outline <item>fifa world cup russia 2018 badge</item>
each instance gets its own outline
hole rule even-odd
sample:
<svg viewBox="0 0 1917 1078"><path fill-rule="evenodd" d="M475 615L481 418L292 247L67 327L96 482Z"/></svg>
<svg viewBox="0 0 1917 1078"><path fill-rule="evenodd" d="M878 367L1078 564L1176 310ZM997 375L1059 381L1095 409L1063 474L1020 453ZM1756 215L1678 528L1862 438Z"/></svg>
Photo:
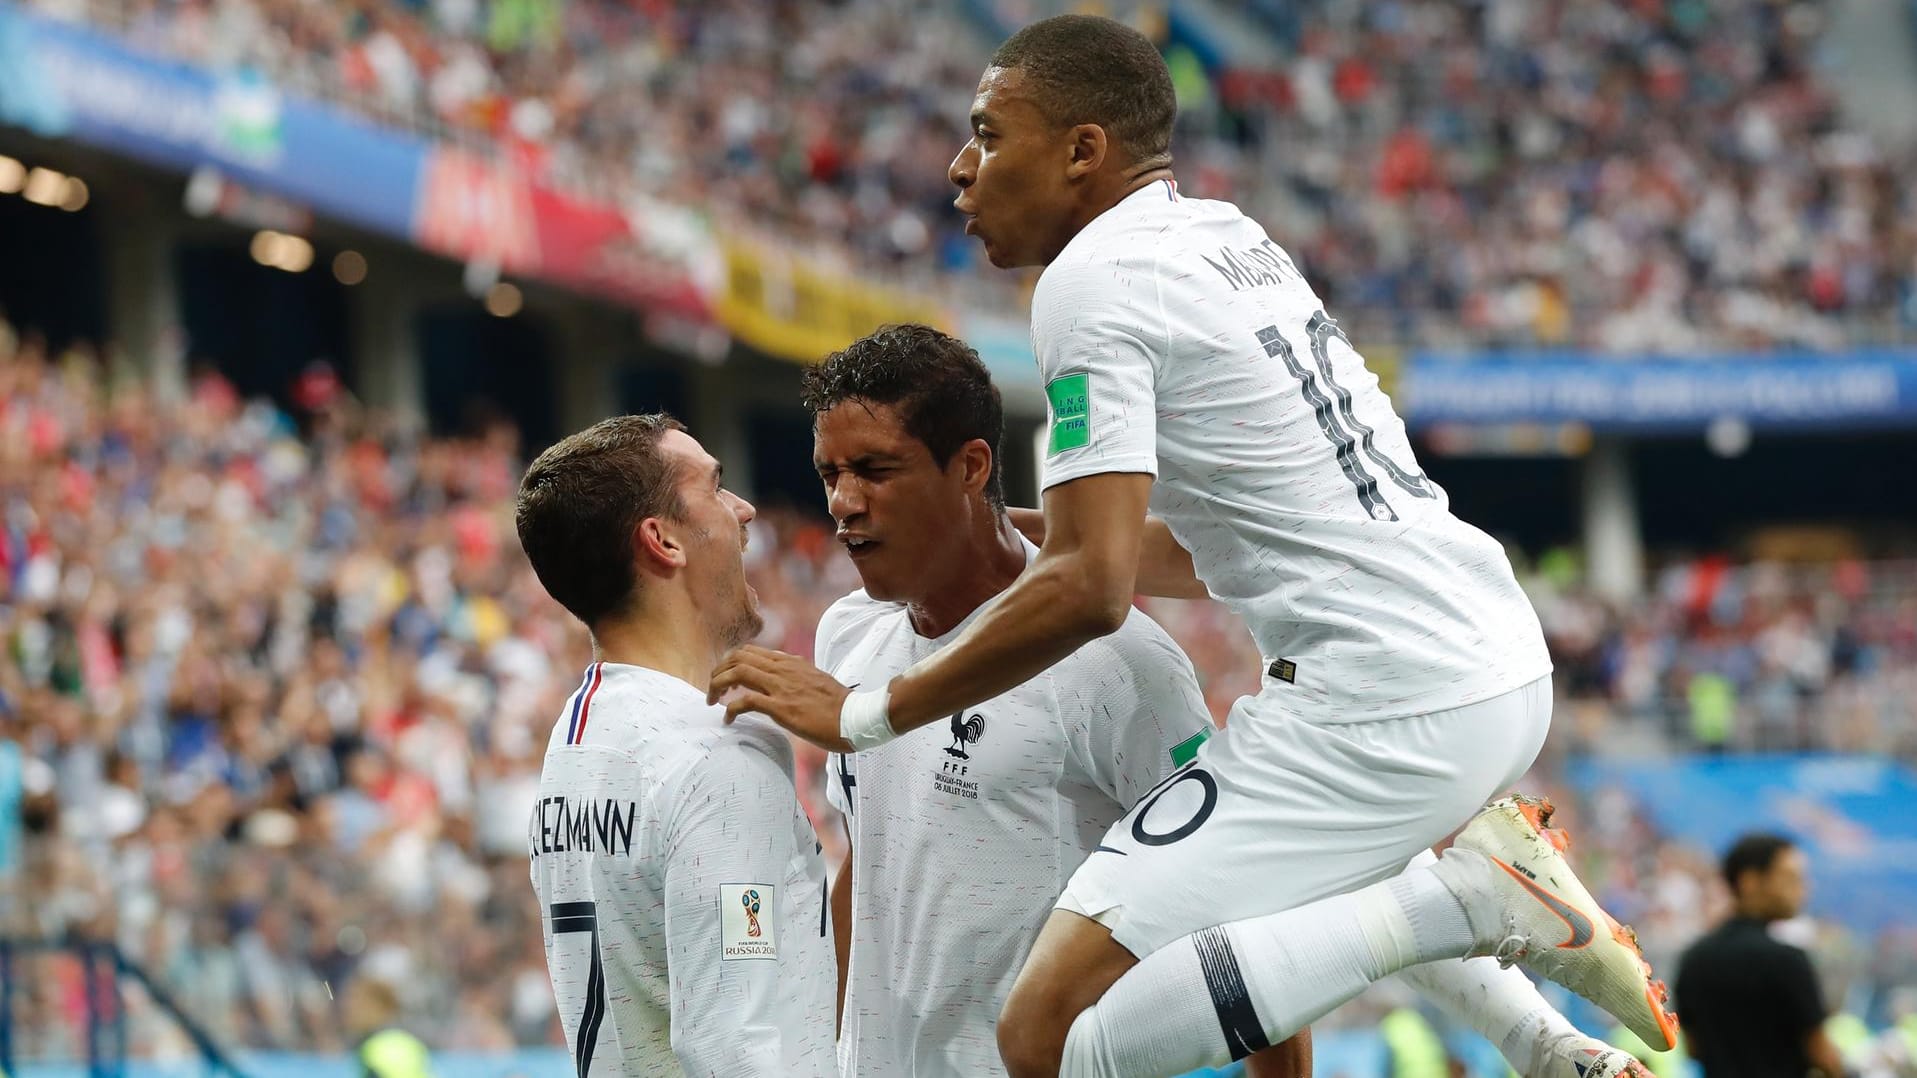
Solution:
<svg viewBox="0 0 1917 1078"><path fill-rule="evenodd" d="M741 896L748 923L747 936L751 938L758 938L763 933L757 916L761 907L759 893L755 890L748 890Z"/></svg>
<svg viewBox="0 0 1917 1078"><path fill-rule="evenodd" d="M760 883L724 884L720 886L721 958L726 961L775 959L777 955L777 919L775 915L777 900L777 884Z"/></svg>

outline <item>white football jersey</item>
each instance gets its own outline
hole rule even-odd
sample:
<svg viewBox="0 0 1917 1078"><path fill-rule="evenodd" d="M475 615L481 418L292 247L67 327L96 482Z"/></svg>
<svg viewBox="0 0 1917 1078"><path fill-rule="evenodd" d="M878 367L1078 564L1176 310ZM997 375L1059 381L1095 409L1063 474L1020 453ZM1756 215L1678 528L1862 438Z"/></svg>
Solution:
<svg viewBox="0 0 1917 1078"><path fill-rule="evenodd" d="M1190 662L1160 627L1135 609L1119 631L1092 643L1013 691L868 751L829 760L828 789L851 834L853 874L851 947L839 1053L840 1073L848 1078L926 1078L1005 1074L994 1035L998 1014L1031 945L1072 873L1131 804L1196 751L1212 728ZM902 605L871 600L860 590L834 604L821 621L815 655L821 667L848 684L879 685L940 649L965 628L931 640L916 634Z"/></svg>
<svg viewBox="0 0 1917 1078"><path fill-rule="evenodd" d="M835 962L827 917L826 876L817 839L795 795L790 744L774 725L751 715L727 727L721 708L707 706L704 691L664 673L629 665L594 662L558 720L549 743L528 835L532 881L541 905L546 954L564 1030L579 1075L717 1076L830 1074L834 1064Z"/></svg>
<svg viewBox="0 0 1917 1078"><path fill-rule="evenodd" d="M1229 202L1185 199L1167 180L1142 188L1091 222L1043 273L1033 297L1033 339L1050 409L1044 486L1105 472L1156 475L1150 506L1187 550L1208 590L1245 619L1269 665L1263 697L1292 714L1318 723L1380 720L1455 708L1513 690L1551 671L1539 624L1498 543L1450 514L1446 493L1421 473L1391 402L1286 253Z"/></svg>

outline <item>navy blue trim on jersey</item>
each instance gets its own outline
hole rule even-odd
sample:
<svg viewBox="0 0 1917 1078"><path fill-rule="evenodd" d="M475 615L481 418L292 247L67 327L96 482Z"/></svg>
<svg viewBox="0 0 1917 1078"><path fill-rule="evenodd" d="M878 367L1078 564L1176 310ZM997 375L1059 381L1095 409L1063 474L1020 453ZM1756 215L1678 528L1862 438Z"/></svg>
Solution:
<svg viewBox="0 0 1917 1078"><path fill-rule="evenodd" d="M1225 929L1219 926L1200 931L1193 936L1204 977L1211 995L1225 1041L1235 1062L1270 1046L1252 1001Z"/></svg>
<svg viewBox="0 0 1917 1078"><path fill-rule="evenodd" d="M589 718L591 701L602 681L602 663L596 662L589 665L584 683L575 695L567 743L571 745L581 745Z"/></svg>
<svg viewBox="0 0 1917 1078"><path fill-rule="evenodd" d="M593 672L593 664L589 664L582 678L581 684L572 696L569 705L569 722L566 740L566 744L572 744L578 728L580 709L586 689L590 683Z"/></svg>

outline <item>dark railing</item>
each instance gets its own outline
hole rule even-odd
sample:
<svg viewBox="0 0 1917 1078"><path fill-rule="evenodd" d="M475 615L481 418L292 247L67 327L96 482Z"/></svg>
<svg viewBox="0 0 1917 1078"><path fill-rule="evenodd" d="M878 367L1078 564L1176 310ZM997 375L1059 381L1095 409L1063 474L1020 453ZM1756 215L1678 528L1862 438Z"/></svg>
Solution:
<svg viewBox="0 0 1917 1078"><path fill-rule="evenodd" d="M90 1078L117 1078L124 1074L127 1052L127 1025L122 983L129 979L137 983L159 1011L171 1016L190 1041L208 1073L247 1078L228 1052L186 1011L163 985L111 943L87 941L55 941L0 938L0 1074L18 1074L14 1020L16 995L24 983L20 978L20 958L37 954L64 954L78 961L83 985L86 1067Z"/></svg>

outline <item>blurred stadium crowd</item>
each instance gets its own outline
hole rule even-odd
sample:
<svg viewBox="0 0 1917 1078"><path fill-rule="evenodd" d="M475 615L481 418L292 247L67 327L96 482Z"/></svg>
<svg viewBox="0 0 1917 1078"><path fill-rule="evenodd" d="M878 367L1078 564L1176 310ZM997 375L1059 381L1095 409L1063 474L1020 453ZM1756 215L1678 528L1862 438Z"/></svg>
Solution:
<svg viewBox="0 0 1917 1078"><path fill-rule="evenodd" d="M295 413L239 398L216 374L200 373L179 401L81 345L54 356L39 338L0 329L0 891L6 935L111 939L175 988L190 1010L230 1043L266 1048L342 1048L338 1000L357 977L398 987L412 1029L465 1051L547 1043L557 1034L524 852L526 818L551 722L589 654L585 633L544 595L516 547L510 505L521 461L510 429L464 439L426 439L394 429L317 373L299 385ZM1567 750L1625 734L1724 749L1831 747L1917 758L1917 582L1909 565L1854 563L1807 576L1773 566L1695 561L1672 566L1653 599L1621 612L1589 596L1558 558L1528 573L1559 659L1560 720L1535 782L1558 795L1598 887L1642 928L1651 957L1667 960L1720 909L1709 853L1667 842L1621 791L1581 804L1559 777ZM766 612L765 643L808 655L818 614L858 581L819 514L768 509L753 526L747 564ZM1215 715L1254 686L1258 659L1244 630L1211 603L1162 602L1151 607L1194 657ZM16 1003L21 1050L77 1055L81 998L76 971L53 960ZM1864 985L1917 984L1917 938L1847 939L1833 926L1839 977ZM801 788L830 849L843 835L823 800L821 754L803 751ZM135 1010L134 1050L176 1050L170 1025Z"/></svg>
<svg viewBox="0 0 1917 1078"><path fill-rule="evenodd" d="M360 978L395 986L413 1030L468 1051L553 1043L558 1034L523 849L549 725L590 653L584 632L544 595L515 547L510 500L525 456L513 429L433 440L361 408L329 374L310 372L285 413L202 371L172 400L131 366L83 345L52 355L37 335L0 324L0 936L114 939L228 1044L337 1052L350 1042L338 1000ZM1176 149L1184 191L1236 200L1293 253L1361 344L1572 346L1614 353L1855 346L1917 333L1917 160L1843 126L1816 48L1832 9L1818 0L1374 0L1302 0L1245 6L1276 64L1223 65L1166 41L1184 115ZM946 165L966 136L965 109L992 44L971 3L897 0L25 0L37 11L112 28L137 45L343 103L618 203L658 200L853 268L1001 308L1018 279L985 271L950 210ZM1611 747L1728 752L1827 749L1917 761L1917 563L1744 564L1700 554L1665 564L1644 601L1620 607L1590 593L1564 551L1516 555L1557 659L1557 728L1531 784L1553 793L1606 904L1638 926L1653 962L1666 963L1723 908L1710 853L1669 840L1622 789L1580 798L1564 778L1567 755ZM773 646L809 655L818 614L858 582L818 509L764 511L747 554ZM1242 627L1211 603L1145 602L1194 658L1214 716L1255 688L1259 659ZM1862 940L1826 924L1817 951L1834 1002L1917 982L1917 933ZM71 962L53 958L13 1004L21 1054L80 1056L84 989ZM830 851L841 853L818 752L801 748L801 791ZM178 1031L134 996L133 1051L179 1052Z"/></svg>
<svg viewBox="0 0 1917 1078"><path fill-rule="evenodd" d="M1568 344L1612 352L1798 347L1816 349L1909 336L1917 323L1917 188L1903 181L1917 162L1843 126L1815 50L1831 9L1817 0L1646 0L1629 5L1517 0L1307 0L1245 9L1275 62L1246 69L1170 49L1183 115L1177 161L1186 192L1232 199L1270 227L1361 339L1423 346ZM37 9L116 27L135 43L225 69L257 70L276 82L469 145L619 202L642 198L684 204L730 229L769 230L790 245L833 251L846 262L961 294L1016 288L1010 277L966 272L978 255L959 233L944 169L966 135L966 106L992 43L963 5L888 0L571 3L545 0L30 0Z"/></svg>

